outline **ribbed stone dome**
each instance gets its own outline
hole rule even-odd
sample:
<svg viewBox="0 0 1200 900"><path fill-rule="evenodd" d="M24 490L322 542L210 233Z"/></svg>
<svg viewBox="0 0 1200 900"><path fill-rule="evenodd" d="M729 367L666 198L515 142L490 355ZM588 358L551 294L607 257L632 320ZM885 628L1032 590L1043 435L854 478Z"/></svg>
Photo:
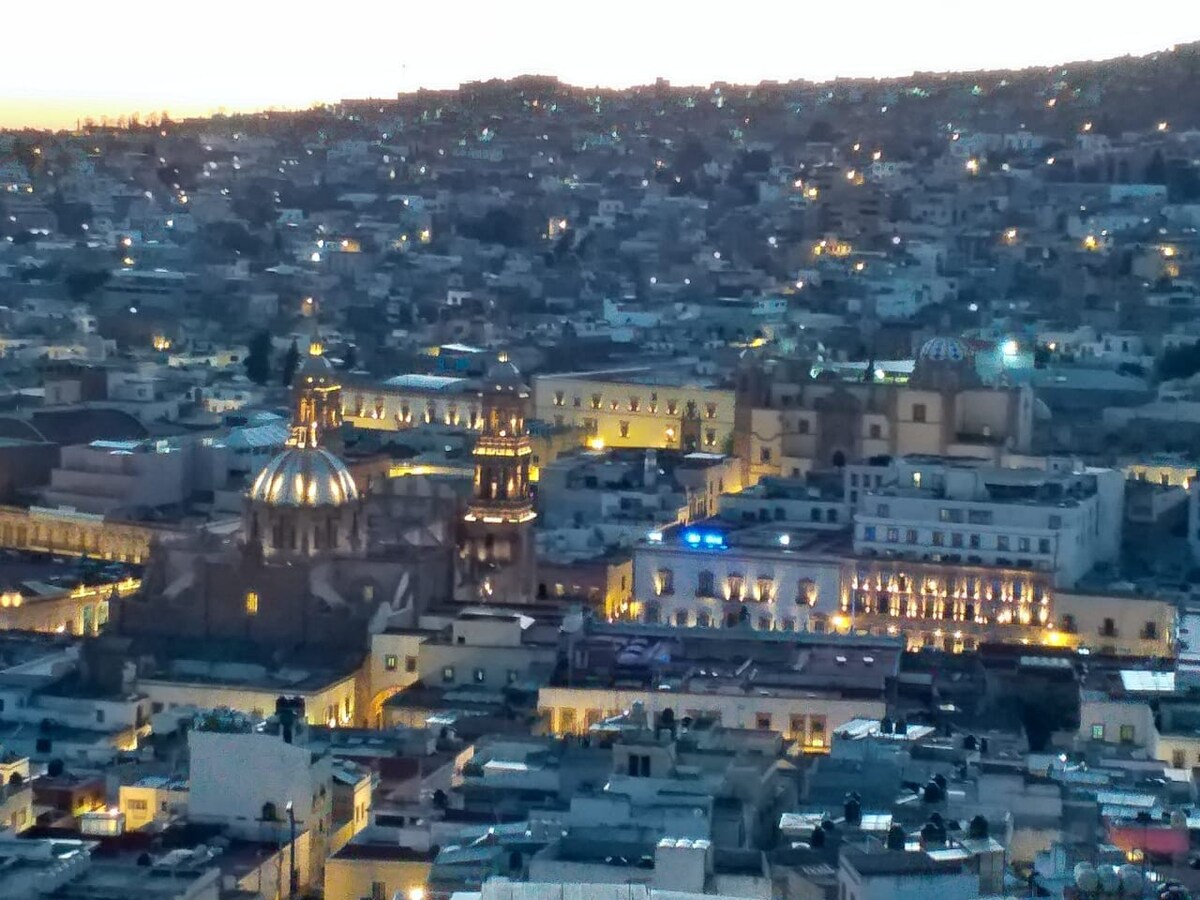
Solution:
<svg viewBox="0 0 1200 900"><path fill-rule="evenodd" d="M256 478L249 493L251 501L274 506L310 507L321 506L339 506L356 501L359 496L357 488L344 463L325 449L314 447L289 447L274 457Z"/></svg>
<svg viewBox="0 0 1200 900"><path fill-rule="evenodd" d="M965 362L972 356L970 350L965 342L957 338L949 337L935 337L930 339L921 347L918 358L938 362Z"/></svg>

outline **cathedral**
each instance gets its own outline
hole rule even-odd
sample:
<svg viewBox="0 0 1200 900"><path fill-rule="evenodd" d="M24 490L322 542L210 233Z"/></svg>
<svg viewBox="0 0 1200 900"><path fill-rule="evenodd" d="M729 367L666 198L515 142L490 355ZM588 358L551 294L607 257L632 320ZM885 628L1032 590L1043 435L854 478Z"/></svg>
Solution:
<svg viewBox="0 0 1200 900"><path fill-rule="evenodd" d="M154 546L139 595L117 604L111 630L147 653L215 653L226 659L285 661L295 659L349 660L367 653L371 635L390 627L412 627L419 612L463 592L454 514L441 521L399 524L385 492L365 493L337 452L341 445L342 403L338 375L315 342L294 376L291 435L286 446L256 477L245 497L240 530L228 537L211 528L165 540ZM528 551L484 535L480 546L505 559ZM522 488L506 481L498 490L520 497ZM532 518L531 508L513 506L518 518ZM517 473L526 478L528 459Z"/></svg>

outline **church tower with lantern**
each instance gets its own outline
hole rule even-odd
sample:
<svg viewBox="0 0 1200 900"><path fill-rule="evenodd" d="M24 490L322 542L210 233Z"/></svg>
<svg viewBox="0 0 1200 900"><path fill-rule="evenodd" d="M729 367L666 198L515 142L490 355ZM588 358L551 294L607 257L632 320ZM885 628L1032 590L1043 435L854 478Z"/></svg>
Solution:
<svg viewBox="0 0 1200 900"><path fill-rule="evenodd" d="M535 562L533 524L536 517L530 485L531 446L527 420L531 406L531 391L518 370L505 355L487 371L480 390L482 428L474 450L474 474L473 493L464 516L461 552L466 565L459 599L520 603L532 600Z"/></svg>
<svg viewBox="0 0 1200 900"><path fill-rule="evenodd" d="M247 544L267 559L303 559L330 553L359 554L366 550L365 519L357 486L337 452L341 414L340 385L331 364L323 355L319 341L313 340L308 355L295 372L292 388L293 412L291 435L285 448L262 469L248 493L244 514L244 536Z"/></svg>

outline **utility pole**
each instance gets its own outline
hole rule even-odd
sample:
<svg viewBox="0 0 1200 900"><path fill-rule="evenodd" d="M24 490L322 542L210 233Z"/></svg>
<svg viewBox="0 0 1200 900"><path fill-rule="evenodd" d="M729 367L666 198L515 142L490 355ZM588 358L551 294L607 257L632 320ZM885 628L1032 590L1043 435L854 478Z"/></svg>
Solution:
<svg viewBox="0 0 1200 900"><path fill-rule="evenodd" d="M293 802L289 800L286 807L289 819L290 833L289 866L289 900L294 900L297 894L298 878L296 864L296 821Z"/></svg>

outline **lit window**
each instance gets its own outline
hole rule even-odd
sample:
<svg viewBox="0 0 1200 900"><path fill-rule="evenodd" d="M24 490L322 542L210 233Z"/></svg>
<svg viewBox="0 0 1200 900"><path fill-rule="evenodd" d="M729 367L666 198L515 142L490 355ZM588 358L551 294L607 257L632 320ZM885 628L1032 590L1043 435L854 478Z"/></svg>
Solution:
<svg viewBox="0 0 1200 900"><path fill-rule="evenodd" d="M259 597L256 591L248 591L245 596L245 610L248 615L257 615L259 608Z"/></svg>
<svg viewBox="0 0 1200 900"><path fill-rule="evenodd" d="M385 669L388 671L395 671L398 667L398 656L391 654L385 656Z"/></svg>
<svg viewBox="0 0 1200 900"><path fill-rule="evenodd" d="M1099 724L1093 724L1091 728L1091 736L1093 740L1102 741L1104 740L1105 732L1105 725L1101 723Z"/></svg>

